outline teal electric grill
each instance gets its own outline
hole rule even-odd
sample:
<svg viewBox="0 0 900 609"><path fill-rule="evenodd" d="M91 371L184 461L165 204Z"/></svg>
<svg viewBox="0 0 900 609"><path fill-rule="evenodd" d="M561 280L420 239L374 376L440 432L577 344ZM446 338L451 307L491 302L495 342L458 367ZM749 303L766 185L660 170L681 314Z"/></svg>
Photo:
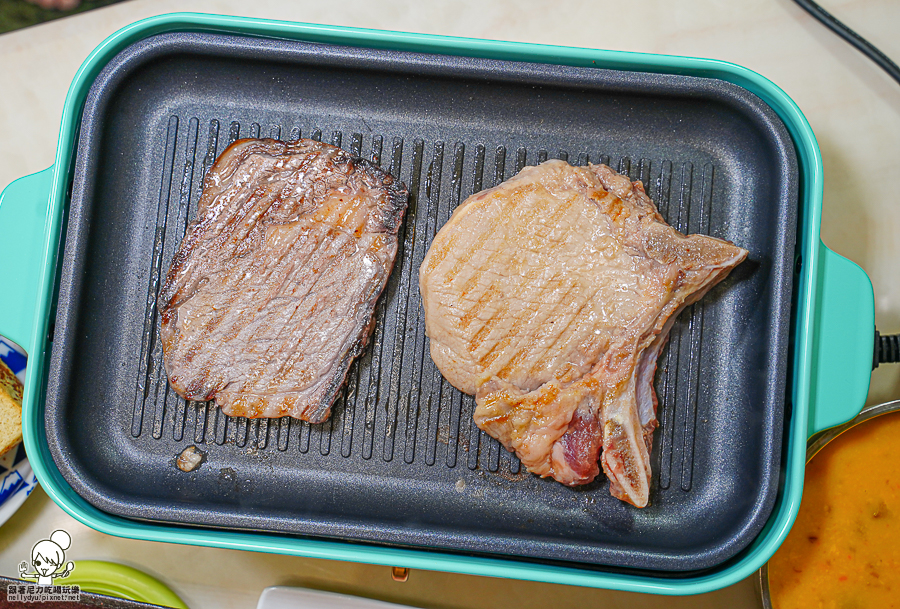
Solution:
<svg viewBox="0 0 900 609"><path fill-rule="evenodd" d="M863 271L821 244L822 165L814 134L796 105L773 83L745 68L712 60L533 45L194 14L149 18L117 32L95 50L77 73L66 100L55 165L7 186L0 200L0 233L8 251L26 252L25 262L11 267L0 302L0 332L26 348L30 358L23 416L26 450L43 488L69 514L99 531L126 537L645 592L691 594L727 586L757 571L784 539L800 504L807 436L852 418L863 406L872 366L874 313L872 286ZM749 260L677 321L656 373L660 426L654 438L651 505L641 511L610 497L605 479L575 490L535 476L472 423L473 399L448 385L428 356L416 273L434 233L463 199L547 158L606 164L643 183L665 218L682 232L702 232L733 241L750 251ZM211 403L186 402L170 390L162 367L155 299L176 247L195 211L204 174L227 144L241 137L311 138L333 143L386 168L408 185L411 197L396 265L377 310L374 335L350 375L328 421L317 426L292 419L254 420L226 417ZM176 469L176 456L191 444L207 455L192 473Z"/></svg>

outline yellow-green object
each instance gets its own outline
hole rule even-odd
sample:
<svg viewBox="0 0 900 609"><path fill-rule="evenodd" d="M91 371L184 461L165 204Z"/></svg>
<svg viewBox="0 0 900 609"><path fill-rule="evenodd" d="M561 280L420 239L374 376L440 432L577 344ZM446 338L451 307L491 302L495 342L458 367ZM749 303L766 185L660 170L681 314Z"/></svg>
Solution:
<svg viewBox="0 0 900 609"><path fill-rule="evenodd" d="M111 562L83 560L75 562L75 567L69 576L55 580L54 585L78 585L83 592L95 593L123 599L159 605L176 609L188 609L187 605L166 585L149 575L131 567Z"/></svg>

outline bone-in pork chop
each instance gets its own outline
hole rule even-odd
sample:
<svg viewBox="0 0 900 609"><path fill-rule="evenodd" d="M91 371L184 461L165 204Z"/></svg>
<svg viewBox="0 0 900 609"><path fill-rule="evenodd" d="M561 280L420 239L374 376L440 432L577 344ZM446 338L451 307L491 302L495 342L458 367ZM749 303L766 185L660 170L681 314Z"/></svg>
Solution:
<svg viewBox="0 0 900 609"><path fill-rule="evenodd" d="M647 506L651 474L649 458L658 402L652 384L658 356L678 311L700 298L747 256L748 252L725 241L702 235L684 236L665 223L641 185L601 164L578 168L557 160L526 168L510 180L466 199L436 236L421 266L420 283L432 358L451 384L476 398L475 423L517 454L529 471L569 485L587 484L599 474L598 459L609 479L611 494L638 507Z"/></svg>
<svg viewBox="0 0 900 609"><path fill-rule="evenodd" d="M172 387L187 400L215 400L227 416L278 417L286 415L316 423L325 420L353 359L359 354L371 330L375 304L387 282L397 251L397 232L408 202L405 187L379 168L336 147L311 140L284 142L269 139L239 140L224 151L206 176L196 219L191 223L177 252L158 299L165 368Z"/></svg>

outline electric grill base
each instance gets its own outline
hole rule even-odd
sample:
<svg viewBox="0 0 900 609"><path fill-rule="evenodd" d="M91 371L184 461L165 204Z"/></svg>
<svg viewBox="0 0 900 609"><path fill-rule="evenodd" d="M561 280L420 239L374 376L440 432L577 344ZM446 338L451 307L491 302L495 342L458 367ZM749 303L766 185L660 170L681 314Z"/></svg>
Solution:
<svg viewBox="0 0 900 609"><path fill-rule="evenodd" d="M0 330L31 353L24 411L26 447L42 486L70 514L98 530L121 536L648 592L688 594L726 586L756 571L784 538L799 505L806 434L853 418L869 384L874 310L871 285L861 269L823 247L818 237L822 182L818 147L800 111L777 87L746 69L716 61L438 37L182 13L145 20L116 33L89 57L71 86L54 167L8 186L0 201L0 232L17 242L32 238L33 275L23 275L22 292L0 298ZM645 184L664 217L679 230L724 237L750 250L750 260L678 320L656 374L660 427L654 438L652 506L640 511L609 496L605 478L578 490L536 478L471 422L473 400L449 386L428 357L416 273L432 236L462 199L548 157L578 164L603 162ZM162 369L155 296L199 197L203 175L221 151L238 137L320 138L379 163L409 185L410 205L394 272L376 312L377 328L326 424L226 418L213 404L186 402L171 392ZM189 474L175 468L175 457L191 443L207 454L204 464Z"/></svg>

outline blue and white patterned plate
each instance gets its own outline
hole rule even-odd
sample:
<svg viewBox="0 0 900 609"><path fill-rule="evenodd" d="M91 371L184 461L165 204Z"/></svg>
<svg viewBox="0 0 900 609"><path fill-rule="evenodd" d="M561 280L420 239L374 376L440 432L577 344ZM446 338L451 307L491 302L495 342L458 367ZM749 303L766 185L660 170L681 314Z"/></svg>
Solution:
<svg viewBox="0 0 900 609"><path fill-rule="evenodd" d="M37 486L37 480L28 461L23 444L20 443L0 457L0 525L6 522ZM0 357L19 379L24 383L27 361L24 352L17 346L0 336Z"/></svg>

